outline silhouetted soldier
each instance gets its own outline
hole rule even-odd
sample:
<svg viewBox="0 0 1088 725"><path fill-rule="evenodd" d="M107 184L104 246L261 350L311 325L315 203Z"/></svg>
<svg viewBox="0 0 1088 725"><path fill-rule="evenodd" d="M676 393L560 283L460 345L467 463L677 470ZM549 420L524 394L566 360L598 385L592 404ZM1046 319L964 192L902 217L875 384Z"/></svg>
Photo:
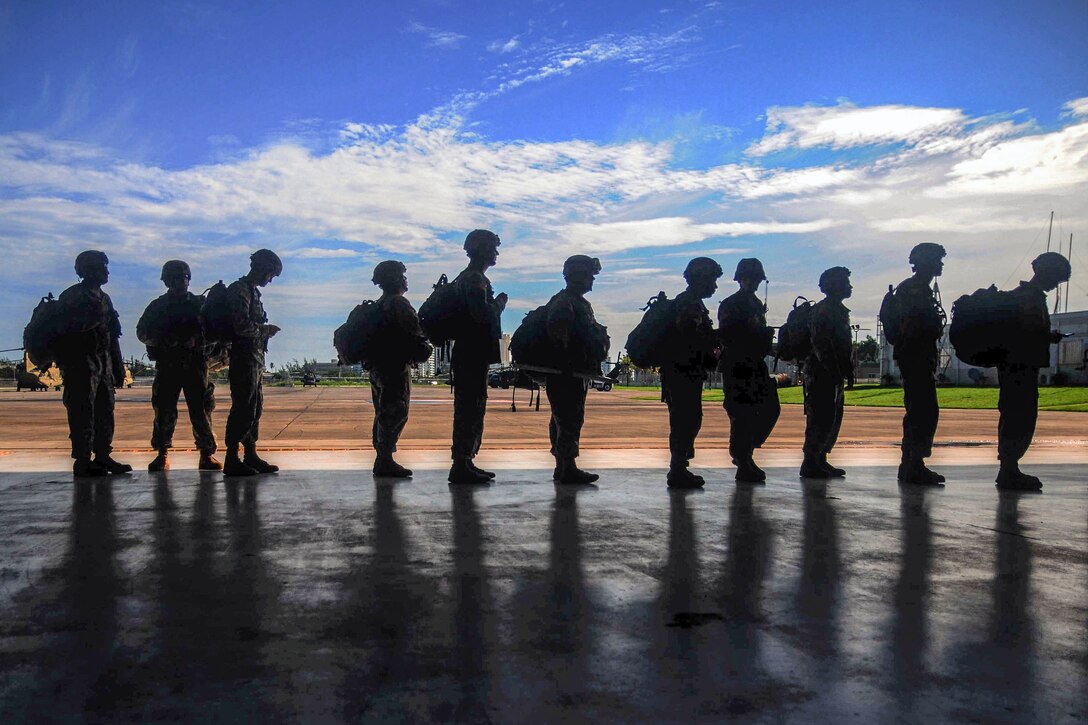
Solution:
<svg viewBox="0 0 1088 725"><path fill-rule="evenodd" d="M488 370L490 364L500 362L499 341L501 334L501 316L508 299L505 293L495 295L485 271L497 263L499 236L488 230L478 229L467 234L463 247L470 259L468 267L451 282L459 287L466 314L451 352L451 367L454 389L454 415L452 441L452 455L453 461L448 478L451 483L460 484L484 483L494 478L494 474L476 467L473 460L480 448L486 411Z"/></svg>
<svg viewBox="0 0 1088 725"><path fill-rule="evenodd" d="M599 259L575 254L565 261L563 269L566 287L551 298L547 306L547 333L549 345L554 346L556 359L562 362L563 370L590 375L600 374L600 364L608 355L607 337L602 327L596 323L591 305L583 296L592 289L594 278L601 270ZM586 398L589 382L586 378L565 374L548 374L546 378L546 391L551 411L549 430L552 454L557 462L553 477L562 484L587 484L598 480L599 476L579 469L575 462L579 454L580 433L584 422Z"/></svg>
<svg viewBox="0 0 1088 725"><path fill-rule="evenodd" d="M902 459L898 472L898 480L908 483L930 485L942 484L946 478L925 466L924 459L932 454L932 445L938 422L939 412L935 379L935 374L939 361L939 342L943 332L945 314L937 297L930 286L934 278L941 275L946 252L942 245L926 242L915 246L910 253L909 260L915 274L898 285L894 294L899 317L898 341L893 347L893 355L900 369L904 394L905 415L903 421Z"/></svg>
<svg viewBox="0 0 1088 725"><path fill-rule="evenodd" d="M197 448L200 452L198 468L202 470L221 470L222 466L213 456L217 447L212 427L211 414L214 409L214 386L210 381L204 346L205 340L199 314L205 298L189 292L191 273L188 263L178 260L169 260L162 266L161 279L169 291L149 303L137 325L137 338L147 346L149 358L157 363L151 398L155 416L151 444L158 454L147 466L150 472L169 470L168 454L177 422L179 395L183 390Z"/></svg>
<svg viewBox="0 0 1088 725"><path fill-rule="evenodd" d="M739 283L740 289L721 303L718 310L719 332L723 345L719 368L723 375L724 406L730 421L730 455L736 467L735 480L745 482L758 482L766 480L766 473L754 463L754 450L762 446L772 431L781 412L776 386L770 375L765 359L771 350L774 332L766 323L766 305L755 296L759 286L766 279L761 260L746 257L738 263L733 280Z"/></svg>
<svg viewBox="0 0 1088 725"><path fill-rule="evenodd" d="M1068 260L1058 253L1046 252L1032 261L1033 277L1011 292L1018 298L1020 324L1016 332L1020 345L1009 350L1005 362L998 366L999 400L998 454L1001 468L996 479L998 489L1039 490L1043 486L1039 478L1023 473L1018 463L1030 445L1036 427L1038 408L1038 370L1050 364L1049 346L1062 340L1062 333L1051 330L1046 294L1071 277L1071 266Z"/></svg>
<svg viewBox="0 0 1088 725"><path fill-rule="evenodd" d="M421 328L417 313L404 295L408 289L405 265L398 261L388 260L377 264L371 281L382 289L382 295L376 303L381 306L381 318L369 362L369 374L374 408L373 443L377 456L373 469L374 475L401 478L412 476L412 471L398 464L393 458L399 438L408 420L411 388L411 364L425 361L430 355L432 349Z"/></svg>
<svg viewBox="0 0 1088 725"><path fill-rule="evenodd" d="M90 250L79 253L75 261L75 270L81 281L65 290L60 296L63 342L58 348L58 363L64 380L63 399L66 407L72 447L73 471L74 476L98 476L131 472L132 466L117 462L111 457L114 428L115 388L123 385L125 373L119 345L121 329L118 315L109 296L101 289L109 280L108 257L101 251Z"/></svg>
<svg viewBox="0 0 1088 725"><path fill-rule="evenodd" d="M706 256L690 260L684 272L684 277L689 286L673 300L673 327L668 338L670 355L669 361L661 367L661 381L664 399L668 406L670 427L669 445L671 457L667 483L670 488L698 488L705 484L703 477L693 473L688 468L690 459L694 457L694 444L702 425L702 389L708 373L717 362L714 353L718 342L709 313L703 302L717 290L717 281L723 273L719 264Z"/></svg>
<svg viewBox="0 0 1088 725"><path fill-rule="evenodd" d="M266 249L260 249L250 256L250 272L228 286L232 330L228 372L232 403L226 426L226 456L224 462L224 475L249 475L278 472L278 467L261 459L255 450L259 436L259 422L263 407L263 388L262 383L268 339L280 331L278 326L269 324L261 299L260 287L265 286L282 273L282 263L276 254ZM244 450L244 460L239 458L238 449L240 444Z"/></svg>
<svg viewBox="0 0 1088 725"><path fill-rule="evenodd" d="M826 297L813 306L809 319L812 350L804 365L805 406L806 424L803 461L800 471L802 477L823 478L844 476L846 471L828 464L827 456L835 445L841 424L844 400L844 381L853 384L853 373L849 310L843 305L843 300L851 296L850 271L844 267L834 267L824 271L819 278L819 287Z"/></svg>

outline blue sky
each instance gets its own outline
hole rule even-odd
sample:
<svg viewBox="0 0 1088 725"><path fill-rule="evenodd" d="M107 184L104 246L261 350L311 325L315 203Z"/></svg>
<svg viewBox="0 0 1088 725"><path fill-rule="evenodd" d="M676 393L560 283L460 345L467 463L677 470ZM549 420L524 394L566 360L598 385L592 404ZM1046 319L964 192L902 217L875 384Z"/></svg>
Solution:
<svg viewBox="0 0 1088 725"><path fill-rule="evenodd" d="M942 241L951 251L942 285L946 300L992 282L1008 285L1027 275L1031 253L1044 250L1048 212L1056 211L1055 241L1088 237L1088 7L1082 0L1040 2L796 3L779 2L403 3L0 2L0 248L9 263L0 267L0 347L15 347L36 297L72 283L71 260L82 248L104 248L114 261L110 291L130 332L142 308L161 290L157 268L169 257L191 261L195 288L242 274L249 250L265 245L282 253L287 269L265 294L269 314L285 330L272 344L271 359L332 358L331 332L356 302L375 293L369 271L382 258L404 259L417 305L437 275L463 267L460 239L475 226L494 228L505 240L493 280L513 298L503 325L508 330L559 287L562 258L575 251L601 256L605 269L591 298L617 349L639 316L638 306L659 289L678 292L686 259L710 253L730 272L741 256L760 256L769 270L771 319L782 320L795 294L813 294L820 269L842 263L855 270L855 321L872 328L881 291L908 274L906 251L919 240ZM1088 250L1074 259L1071 310L1088 303ZM127 355L143 352L131 332L122 339ZM715 301L733 289L728 274Z"/></svg>

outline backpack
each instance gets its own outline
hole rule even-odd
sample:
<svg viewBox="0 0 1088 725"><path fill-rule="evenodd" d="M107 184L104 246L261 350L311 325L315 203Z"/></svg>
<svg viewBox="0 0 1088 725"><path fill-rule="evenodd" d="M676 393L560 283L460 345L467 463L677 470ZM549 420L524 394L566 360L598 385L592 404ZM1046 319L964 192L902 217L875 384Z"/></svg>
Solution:
<svg viewBox="0 0 1088 725"><path fill-rule="evenodd" d="M516 329L511 338L509 348L513 361L519 364L540 367L559 367L547 334L548 305L544 304L526 314L520 326Z"/></svg>
<svg viewBox="0 0 1088 725"><path fill-rule="evenodd" d="M439 346L458 337L463 310L461 291L458 285L449 282L446 274L442 274L434 286L432 292L420 307L418 313L422 329L433 344Z"/></svg>
<svg viewBox="0 0 1088 725"><path fill-rule="evenodd" d="M625 347L630 360L636 367L646 369L659 367L667 362L669 335L673 327L674 300L670 300L662 290L641 308L644 312L643 318L628 336Z"/></svg>
<svg viewBox="0 0 1088 725"><path fill-rule="evenodd" d="M896 288L889 284L888 289L882 301L879 309L878 318L882 326L885 338L893 347L899 343L902 326L902 309L896 296Z"/></svg>
<svg viewBox="0 0 1088 725"><path fill-rule="evenodd" d="M798 362L805 360L812 352L811 336L809 326L809 322L814 303L802 296L798 296L793 303L793 308L788 315L786 321L779 329L776 359Z"/></svg>
<svg viewBox="0 0 1088 725"><path fill-rule="evenodd" d="M206 291L200 313L200 318L207 342L230 343L233 339L233 324L229 301L228 287L220 280Z"/></svg>
<svg viewBox="0 0 1088 725"><path fill-rule="evenodd" d="M46 371L57 358L62 341L61 325L63 320L61 306L58 300L50 293L43 297L33 311L29 322L24 329L23 338L23 346L32 363L40 370Z"/></svg>
<svg viewBox="0 0 1088 725"><path fill-rule="evenodd" d="M383 317L381 305L371 300L365 300L350 311L346 321L334 331L333 340L341 366L362 363L365 367L369 362L375 336L381 326Z"/></svg>
<svg viewBox="0 0 1088 725"><path fill-rule="evenodd" d="M1019 302L1012 292L999 290L992 285L988 288L977 289L973 294L960 296L952 306L952 320L949 330L949 338L959 359L971 365L982 367L994 367L1004 362L1010 349L1014 346L1020 329Z"/></svg>

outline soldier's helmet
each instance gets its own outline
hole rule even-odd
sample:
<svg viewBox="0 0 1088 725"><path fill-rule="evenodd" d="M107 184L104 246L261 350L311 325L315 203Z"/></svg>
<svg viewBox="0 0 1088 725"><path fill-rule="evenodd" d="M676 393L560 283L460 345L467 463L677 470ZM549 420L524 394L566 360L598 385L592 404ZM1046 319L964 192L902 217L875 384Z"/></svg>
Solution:
<svg viewBox="0 0 1088 725"><path fill-rule="evenodd" d="M380 263L375 267L372 278L373 283L383 288L400 282L406 274L406 268L404 264L395 260L387 260Z"/></svg>
<svg viewBox="0 0 1088 725"><path fill-rule="evenodd" d="M698 257L689 261L684 271L683 275L686 281L690 282L694 279L703 279L710 278L715 280L719 278L723 275L723 271L720 265L714 260L708 257Z"/></svg>
<svg viewBox="0 0 1088 725"><path fill-rule="evenodd" d="M164 263L161 272L160 279L164 281L171 278L183 275L191 279L191 271L189 265L185 262L181 260L170 260Z"/></svg>
<svg viewBox="0 0 1088 725"><path fill-rule="evenodd" d="M103 252L96 250L86 250L77 255L75 260L74 267L76 274L82 278L88 269L97 264L108 265L109 261L107 255Z"/></svg>
<svg viewBox="0 0 1088 725"><path fill-rule="evenodd" d="M744 279L750 279L754 278L764 282L767 278L763 266L760 260L756 258L743 258L738 263L733 279L738 282Z"/></svg>
<svg viewBox="0 0 1088 725"><path fill-rule="evenodd" d="M1068 259L1059 253L1053 252L1046 252L1035 258L1032 263L1032 268L1035 273L1041 275L1045 275L1056 281L1065 282L1069 280L1071 276L1071 265Z"/></svg>
<svg viewBox="0 0 1088 725"><path fill-rule="evenodd" d="M820 276L818 285L821 291L826 293L829 288L839 281L848 280L851 273L849 269L841 266L826 269Z"/></svg>
<svg viewBox="0 0 1088 725"><path fill-rule="evenodd" d="M573 273L580 272L588 273L595 276L601 272L601 265L599 259L585 255L573 255L564 262L563 269L563 276L566 277Z"/></svg>
<svg viewBox="0 0 1088 725"><path fill-rule="evenodd" d="M466 252L470 255L483 248L495 248L501 245L499 236L490 230L480 229L475 229L466 236L463 247Z"/></svg>
<svg viewBox="0 0 1088 725"><path fill-rule="evenodd" d="M909 256L908 263L914 265L938 262L946 256L946 250L942 245L930 242L923 242L912 248Z"/></svg>
<svg viewBox="0 0 1088 725"><path fill-rule="evenodd" d="M278 276L282 273L283 267L281 260L275 253L267 249L259 249L251 255L250 260L252 269L257 269L271 271L274 276Z"/></svg>

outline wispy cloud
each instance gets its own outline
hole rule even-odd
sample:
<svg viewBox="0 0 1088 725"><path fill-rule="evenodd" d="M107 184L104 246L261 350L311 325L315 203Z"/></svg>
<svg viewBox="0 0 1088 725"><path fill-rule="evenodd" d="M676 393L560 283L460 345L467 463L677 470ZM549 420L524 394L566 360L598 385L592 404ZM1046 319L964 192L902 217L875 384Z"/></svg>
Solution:
<svg viewBox="0 0 1088 725"><path fill-rule="evenodd" d="M427 45L433 47L444 49L455 49L460 47L461 42L465 40L468 36L452 31L439 29L422 24L416 21L413 21L408 24L407 31L425 36L428 40Z"/></svg>

